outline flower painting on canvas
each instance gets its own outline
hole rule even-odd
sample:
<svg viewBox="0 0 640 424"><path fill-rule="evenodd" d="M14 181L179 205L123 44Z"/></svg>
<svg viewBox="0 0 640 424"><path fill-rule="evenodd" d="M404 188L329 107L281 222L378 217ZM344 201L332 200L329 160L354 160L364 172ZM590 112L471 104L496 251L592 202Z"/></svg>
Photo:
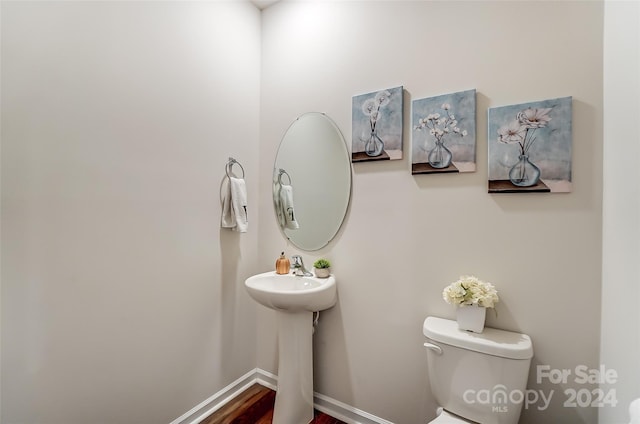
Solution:
<svg viewBox="0 0 640 424"><path fill-rule="evenodd" d="M493 108L489 109L488 137L489 157L489 184L488 188L490 193L538 192L571 192L572 144L572 97L565 97L537 102Z"/></svg>
<svg viewBox="0 0 640 424"><path fill-rule="evenodd" d="M475 158L476 144L475 118L476 112L476 90L471 90L422 99L414 100L412 104L412 174L454 173L463 172L472 172L476 170Z"/></svg>
<svg viewBox="0 0 640 424"><path fill-rule="evenodd" d="M403 86L387 89L352 97L352 162L402 159L403 113Z"/></svg>

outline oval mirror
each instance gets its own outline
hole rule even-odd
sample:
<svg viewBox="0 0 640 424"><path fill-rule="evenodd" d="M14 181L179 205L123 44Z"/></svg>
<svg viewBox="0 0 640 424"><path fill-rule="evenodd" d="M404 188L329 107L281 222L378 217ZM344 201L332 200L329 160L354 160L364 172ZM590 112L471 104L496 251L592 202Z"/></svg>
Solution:
<svg viewBox="0 0 640 424"><path fill-rule="evenodd" d="M341 226L346 214L351 195L351 163L345 140L336 124L323 113L310 112L302 115L294 121L283 136L275 159L273 185L274 208L279 226L285 236L298 248L309 251L317 250L325 246L334 238Z"/></svg>

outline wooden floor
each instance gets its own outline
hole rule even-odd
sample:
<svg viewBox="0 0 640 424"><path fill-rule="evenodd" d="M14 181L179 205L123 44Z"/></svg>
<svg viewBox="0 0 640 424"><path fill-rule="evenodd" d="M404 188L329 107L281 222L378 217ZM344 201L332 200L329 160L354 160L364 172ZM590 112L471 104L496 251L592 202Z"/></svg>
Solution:
<svg viewBox="0 0 640 424"><path fill-rule="evenodd" d="M200 424L271 424L273 416L273 408L275 400L275 391L258 384L255 384L228 403L210 416L204 419ZM345 424L345 423L318 411L315 411L315 416L311 424ZM292 424L308 424L306 423L289 423Z"/></svg>

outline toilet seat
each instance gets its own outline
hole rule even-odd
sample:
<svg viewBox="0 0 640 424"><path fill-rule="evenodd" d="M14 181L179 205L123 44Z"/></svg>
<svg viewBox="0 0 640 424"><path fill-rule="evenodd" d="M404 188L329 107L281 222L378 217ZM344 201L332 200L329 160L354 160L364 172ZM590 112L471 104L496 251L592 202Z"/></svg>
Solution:
<svg viewBox="0 0 640 424"><path fill-rule="evenodd" d="M477 424L477 423L465 419L456 415L452 414L445 410L441 410L443 411L433 420L428 423L431 424Z"/></svg>

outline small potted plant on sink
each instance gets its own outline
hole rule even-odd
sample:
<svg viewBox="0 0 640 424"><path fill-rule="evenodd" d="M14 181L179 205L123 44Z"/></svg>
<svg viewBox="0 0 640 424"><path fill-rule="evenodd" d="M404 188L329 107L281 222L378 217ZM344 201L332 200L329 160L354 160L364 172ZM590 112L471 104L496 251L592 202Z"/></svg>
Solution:
<svg viewBox="0 0 640 424"><path fill-rule="evenodd" d="M330 268L331 264L327 259L321 258L313 262L315 276L319 278L325 278L329 277L330 273Z"/></svg>

